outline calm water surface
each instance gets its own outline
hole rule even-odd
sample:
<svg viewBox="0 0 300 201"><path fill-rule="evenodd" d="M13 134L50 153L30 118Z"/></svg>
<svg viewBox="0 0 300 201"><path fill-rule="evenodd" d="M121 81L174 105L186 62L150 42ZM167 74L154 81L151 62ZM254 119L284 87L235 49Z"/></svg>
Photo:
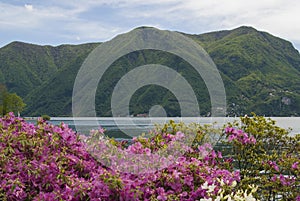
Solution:
<svg viewBox="0 0 300 201"><path fill-rule="evenodd" d="M182 117L184 118L177 117L167 118L153 117L149 118L137 117L132 118L122 117L112 118L114 117L99 117L95 118L87 117L76 118L70 117L52 117L49 122L53 124L58 125L62 122L66 123L72 128L82 133L88 134L90 129L96 129L100 126L106 129L106 134L111 137L120 138L131 138L131 136L135 136L139 135L144 132L147 132L153 128L155 124L161 124L169 122L170 120L174 120L176 122L194 123L207 124L214 124L215 127L221 127L228 122L239 121L239 118L231 117L201 117L197 118L193 117ZM300 133L300 117L271 117L271 119L275 120L277 125L285 129L292 128L291 135ZM36 122L36 120L32 119L26 121L32 122ZM130 132L130 136L126 135Z"/></svg>

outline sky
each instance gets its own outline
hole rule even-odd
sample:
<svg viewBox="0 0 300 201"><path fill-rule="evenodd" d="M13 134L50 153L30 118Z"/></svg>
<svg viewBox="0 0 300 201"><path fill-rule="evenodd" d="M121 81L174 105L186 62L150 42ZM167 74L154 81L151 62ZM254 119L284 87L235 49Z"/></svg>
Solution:
<svg viewBox="0 0 300 201"><path fill-rule="evenodd" d="M251 26L261 31L265 31L282 38L291 41L296 48L300 51L300 1L294 0L180 0L111 0L109 1L99 0L0 0L0 48L13 41L20 41L43 45L78 44L90 42L104 42L109 40L119 34L127 32L139 26L150 26L165 30L178 31L193 34L199 34L214 31L233 29L243 25L247 26Z"/></svg>

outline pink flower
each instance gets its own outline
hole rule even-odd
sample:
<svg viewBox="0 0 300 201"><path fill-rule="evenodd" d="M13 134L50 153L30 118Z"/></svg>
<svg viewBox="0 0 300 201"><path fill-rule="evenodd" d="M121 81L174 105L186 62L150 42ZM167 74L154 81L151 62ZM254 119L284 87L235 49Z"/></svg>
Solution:
<svg viewBox="0 0 300 201"><path fill-rule="evenodd" d="M225 129L225 133L232 133L235 129L231 127L226 127Z"/></svg>
<svg viewBox="0 0 300 201"><path fill-rule="evenodd" d="M174 170L173 175L175 179L177 179L181 177L179 176L183 173L176 171L178 170Z"/></svg>
<svg viewBox="0 0 300 201"><path fill-rule="evenodd" d="M234 140L235 138L236 140L236 136L234 135L229 135L228 140L230 142Z"/></svg>
<svg viewBox="0 0 300 201"><path fill-rule="evenodd" d="M150 156L151 154L151 150L149 148L145 148L145 152L147 156Z"/></svg>
<svg viewBox="0 0 300 201"><path fill-rule="evenodd" d="M268 163L275 171L279 172L279 168L275 161L268 161Z"/></svg>
<svg viewBox="0 0 300 201"><path fill-rule="evenodd" d="M222 154L219 150L217 153L218 158L223 158Z"/></svg>
<svg viewBox="0 0 300 201"><path fill-rule="evenodd" d="M105 129L100 126L99 127L98 129L99 133L104 134L105 130Z"/></svg>
<svg viewBox="0 0 300 201"><path fill-rule="evenodd" d="M292 169L297 169L298 167L299 162L296 162L292 164Z"/></svg>
<svg viewBox="0 0 300 201"><path fill-rule="evenodd" d="M156 189L158 190L157 191L159 195L157 197L158 200L162 201L166 201L167 199L167 198L164 188L160 187Z"/></svg>
<svg viewBox="0 0 300 201"><path fill-rule="evenodd" d="M234 141L236 140L244 145L249 144L254 144L256 143L256 139L252 136L250 136L242 130L238 130L234 128L230 127L226 127L228 128L225 128L225 133L228 134L228 140L229 142Z"/></svg>
<svg viewBox="0 0 300 201"><path fill-rule="evenodd" d="M276 174L275 176L274 174L273 177L271 179L272 182L276 182L277 178Z"/></svg>
<svg viewBox="0 0 300 201"><path fill-rule="evenodd" d="M285 178L281 173L279 178L282 185L286 186L290 183L288 182L287 182Z"/></svg>
<svg viewBox="0 0 300 201"><path fill-rule="evenodd" d="M193 177L189 176L185 176L184 179L184 183L189 186L191 186L193 181Z"/></svg>
<svg viewBox="0 0 300 201"><path fill-rule="evenodd" d="M252 144L256 144L256 140L252 135L250 138L250 143Z"/></svg>
<svg viewBox="0 0 300 201"><path fill-rule="evenodd" d="M180 140L180 139L184 138L185 135L183 135L185 134L180 131L179 130L176 134L176 138L175 136L176 140Z"/></svg>
<svg viewBox="0 0 300 201"><path fill-rule="evenodd" d="M279 170L279 168L276 163L273 167L278 173Z"/></svg>

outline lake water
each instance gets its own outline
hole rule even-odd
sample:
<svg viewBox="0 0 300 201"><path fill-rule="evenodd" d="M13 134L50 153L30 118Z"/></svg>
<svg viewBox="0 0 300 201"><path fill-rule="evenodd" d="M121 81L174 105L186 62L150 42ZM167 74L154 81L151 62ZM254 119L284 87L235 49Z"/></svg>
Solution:
<svg viewBox="0 0 300 201"><path fill-rule="evenodd" d="M81 133L89 133L89 130L96 129L100 126L106 129L106 134L111 137L120 138L130 138L133 136L137 136L144 132L147 132L153 128L155 124L161 124L169 122L170 120L174 120L176 122L194 123L207 124L214 124L215 127L221 127L228 122L239 121L239 117L201 117L197 118L193 117L177 117L167 118L153 117L149 118L137 117L130 118L124 117L99 117L95 118L89 117L75 117L77 118L69 117L52 117L50 121L48 121L55 125L58 125L62 122L66 123L72 128L76 130ZM271 117L271 119L275 120L277 125L285 129L292 128L291 135L300 133L300 117ZM31 122L35 122L36 120L32 119L27 121Z"/></svg>

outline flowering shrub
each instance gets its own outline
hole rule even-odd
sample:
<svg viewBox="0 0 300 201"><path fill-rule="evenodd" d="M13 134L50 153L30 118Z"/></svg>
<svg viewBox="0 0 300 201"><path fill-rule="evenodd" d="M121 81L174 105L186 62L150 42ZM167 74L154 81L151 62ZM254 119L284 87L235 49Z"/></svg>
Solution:
<svg viewBox="0 0 300 201"><path fill-rule="evenodd" d="M36 126L10 114L0 120L0 200L84 200L98 198L106 200L113 199L121 181L115 175L113 171L108 171L100 165L90 155L85 148L85 144L81 142L74 132L63 123L59 126L52 126L40 118Z"/></svg>
<svg viewBox="0 0 300 201"><path fill-rule="evenodd" d="M199 200L254 200L258 197L265 198L265 192L267 181L272 183L281 197L299 199L296 188L299 187L299 159L290 149L284 161L278 157L262 157L256 162L253 158L248 160L236 157L236 153L227 151L225 156L220 152L214 150L210 142L211 138L207 136L209 132L207 127L196 126L188 128L182 124L175 124L171 122L160 129L151 132L148 138L141 137L135 138L131 144L121 142L105 137L103 129L92 130L90 136L84 136L77 134L64 123L58 126L52 125L41 119L38 120L37 125L29 124L11 113L0 120L0 200L120 200L124 201L145 200L184 200L188 201ZM253 157L263 153L261 149L254 153L254 147L263 145L259 136L244 129L240 130L232 127L226 129L224 135L228 137L228 141L233 151L237 151L244 157L253 152ZM262 169L252 168L244 163L250 163ZM290 190L290 195L284 194L285 190ZM235 168L236 164L240 165L239 171ZM191 142L191 135L195 140ZM268 175L266 178L261 175ZM260 170L265 172L260 174Z"/></svg>
<svg viewBox="0 0 300 201"><path fill-rule="evenodd" d="M298 165L300 161L300 134L293 137L288 135L288 131L276 126L274 121L254 115L252 118L246 116L246 117L241 118L241 124L236 123L227 127L223 135L227 139L222 142L228 145L222 152L227 154L224 157L232 158L235 168L240 170L241 179L237 186L243 188L251 184L256 184L258 188L256 196L262 200L295 200L299 199L300 191L300 173Z"/></svg>
<svg viewBox="0 0 300 201"><path fill-rule="evenodd" d="M185 136L183 132L171 130L170 133L156 132L152 137L146 138L134 138L133 143L125 148L117 142L105 137L103 131L92 131L92 136L86 140L87 146L91 154L101 162L108 165L117 172L120 172L124 187L121 193L122 199L129 200L197 200L204 198L216 198L219 191L226 195L235 192L235 185L239 180L239 172L223 169L220 160L222 156L221 152L216 153L210 144L199 145L195 150L180 142ZM213 190L206 188L203 184L205 183L214 186ZM185 152L176 153L179 146ZM166 163L170 158L172 158L171 163ZM220 183L220 178L225 181ZM175 143L179 141L179 145Z"/></svg>

